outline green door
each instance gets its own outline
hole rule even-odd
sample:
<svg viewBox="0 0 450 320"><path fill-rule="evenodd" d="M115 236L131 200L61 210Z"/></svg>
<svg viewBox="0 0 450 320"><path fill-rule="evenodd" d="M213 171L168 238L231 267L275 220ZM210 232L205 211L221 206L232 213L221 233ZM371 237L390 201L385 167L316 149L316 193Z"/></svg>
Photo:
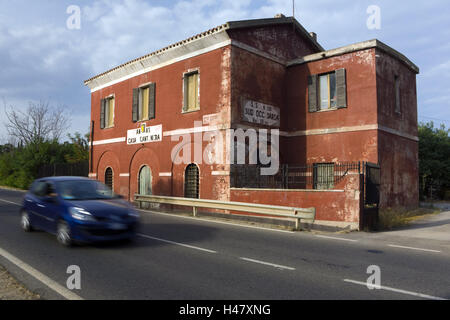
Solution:
<svg viewBox="0 0 450 320"><path fill-rule="evenodd" d="M145 166L141 168L139 175L139 194L144 195L151 195L152 193L152 180L151 171L149 167Z"/></svg>

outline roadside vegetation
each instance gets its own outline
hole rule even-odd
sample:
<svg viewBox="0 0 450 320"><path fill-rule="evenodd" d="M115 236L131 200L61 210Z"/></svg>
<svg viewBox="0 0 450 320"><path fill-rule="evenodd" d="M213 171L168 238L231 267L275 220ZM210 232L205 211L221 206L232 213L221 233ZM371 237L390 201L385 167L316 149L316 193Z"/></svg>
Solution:
<svg viewBox="0 0 450 320"><path fill-rule="evenodd" d="M434 127L433 121L425 124L421 123L419 126L419 173L420 195L421 200L431 201L436 200L450 200L450 129L447 129L443 124L438 128Z"/></svg>
<svg viewBox="0 0 450 320"><path fill-rule="evenodd" d="M418 208L414 209L398 208L389 208L385 209L380 209L379 213L377 231L385 231L400 228L407 225L416 220L424 218L431 215L437 214L441 212L439 209L429 208Z"/></svg>
<svg viewBox="0 0 450 320"><path fill-rule="evenodd" d="M30 183L38 177L40 168L47 165L76 163L88 160L88 136L83 137L78 132L73 136L69 135L69 142L61 143L55 140L51 141L41 141L25 145L14 146L10 144L0 146L0 185L23 189L28 189Z"/></svg>
<svg viewBox="0 0 450 320"><path fill-rule="evenodd" d="M8 131L10 142L0 146L0 185L22 189L28 189L30 183L38 177L40 169L45 166L57 164L72 164L87 161L89 157L89 134L83 135L77 132L73 135L67 134L68 141L60 142L66 133L69 126L69 116L63 107L51 107L48 102L29 103L28 108L23 111L12 106L7 107L5 102L5 112L7 120L4 124Z"/></svg>

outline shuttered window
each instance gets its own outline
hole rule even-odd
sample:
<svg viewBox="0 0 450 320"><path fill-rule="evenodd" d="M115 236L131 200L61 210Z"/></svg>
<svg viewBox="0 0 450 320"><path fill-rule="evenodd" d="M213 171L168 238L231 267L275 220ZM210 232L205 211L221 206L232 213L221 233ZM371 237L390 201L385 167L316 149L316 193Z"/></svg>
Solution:
<svg viewBox="0 0 450 320"><path fill-rule="evenodd" d="M331 73L319 76L320 98L320 110L330 109L336 107L336 78L335 73Z"/></svg>
<svg viewBox="0 0 450 320"><path fill-rule="evenodd" d="M194 164L190 164L186 169L185 174L185 198L191 198L198 199L199 197L199 171L198 166Z"/></svg>
<svg viewBox="0 0 450 320"><path fill-rule="evenodd" d="M148 87L140 90L140 102L141 100L140 107L140 120L147 120L149 115L149 89Z"/></svg>
<svg viewBox="0 0 450 320"><path fill-rule="evenodd" d="M101 100L101 104L100 121L101 129L108 128L110 128L114 126L114 113L115 101L114 97L109 97Z"/></svg>
<svg viewBox="0 0 450 320"><path fill-rule="evenodd" d="M308 77L308 108L309 112L314 112L322 110L335 109L343 108L347 107L346 86L346 74L345 69L339 69L334 72L320 75L312 75Z"/></svg>
<svg viewBox="0 0 450 320"><path fill-rule="evenodd" d="M317 111L318 107L318 101L317 92L318 84L317 86L318 76L316 75L312 75L308 77L308 92L309 108L308 106L309 112L313 112Z"/></svg>
<svg viewBox="0 0 450 320"><path fill-rule="evenodd" d="M152 83L147 86L142 87L133 89L133 95L132 118L133 122L150 120L155 118L155 100L156 84Z"/></svg>
<svg viewBox="0 0 450 320"><path fill-rule="evenodd" d="M329 189L333 189L334 187L334 163L322 163L318 164L314 164L314 189L323 190Z"/></svg>
<svg viewBox="0 0 450 320"><path fill-rule="evenodd" d="M346 108L347 106L347 93L346 74L346 70L344 69L339 69L335 71L336 79L336 107L339 108Z"/></svg>
<svg viewBox="0 0 450 320"><path fill-rule="evenodd" d="M109 187L112 191L113 189L113 182L114 184L113 177L113 172L112 168L108 167L105 171L105 185Z"/></svg>
<svg viewBox="0 0 450 320"><path fill-rule="evenodd" d="M200 109L199 100L199 75L198 71L185 74L184 79L184 101L183 112L195 111Z"/></svg>

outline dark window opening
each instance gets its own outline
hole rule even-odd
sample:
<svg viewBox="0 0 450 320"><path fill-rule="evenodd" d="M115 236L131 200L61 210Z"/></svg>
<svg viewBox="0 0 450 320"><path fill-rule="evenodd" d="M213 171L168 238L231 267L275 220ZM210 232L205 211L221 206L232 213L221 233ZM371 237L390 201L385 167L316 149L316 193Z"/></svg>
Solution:
<svg viewBox="0 0 450 320"><path fill-rule="evenodd" d="M105 172L105 185L109 187L112 191L113 189L113 172L112 168L108 167Z"/></svg>
<svg viewBox="0 0 450 320"><path fill-rule="evenodd" d="M190 198L199 199L199 170L197 165L193 164L192 164L188 166L187 167L185 173L185 198Z"/></svg>
<svg viewBox="0 0 450 320"><path fill-rule="evenodd" d="M321 163L319 164L314 164L314 173L313 171L314 179L314 189L323 190L333 189L334 187L334 180L335 176L334 171L334 163Z"/></svg>

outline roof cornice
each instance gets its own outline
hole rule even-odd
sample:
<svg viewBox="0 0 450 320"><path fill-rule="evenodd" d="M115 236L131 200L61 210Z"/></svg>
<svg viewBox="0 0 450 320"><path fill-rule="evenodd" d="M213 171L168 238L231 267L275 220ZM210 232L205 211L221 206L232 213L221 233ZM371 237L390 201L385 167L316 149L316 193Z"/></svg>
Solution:
<svg viewBox="0 0 450 320"><path fill-rule="evenodd" d="M227 33L228 30L232 30L255 27L261 27L288 24L293 24L298 31L305 36L318 51L324 51L323 47L317 42L310 35L294 17L282 17L280 18L259 19L236 21L231 21L189 38L178 42L156 51L118 66L84 81L84 84L94 91L100 89L107 84L116 83L122 81L121 79L129 78L129 74L134 76L153 70L156 66L160 67L174 62L187 57L195 52L202 52L203 49L220 47L222 45L226 45L231 43L231 39Z"/></svg>
<svg viewBox="0 0 450 320"><path fill-rule="evenodd" d="M334 49L313 54L296 59L287 63L288 67L321 60L354 52L374 48L376 48L386 53L399 60L407 66L416 73L419 73L419 67L412 62L405 56L396 50L388 46L382 42L377 39L366 41Z"/></svg>

